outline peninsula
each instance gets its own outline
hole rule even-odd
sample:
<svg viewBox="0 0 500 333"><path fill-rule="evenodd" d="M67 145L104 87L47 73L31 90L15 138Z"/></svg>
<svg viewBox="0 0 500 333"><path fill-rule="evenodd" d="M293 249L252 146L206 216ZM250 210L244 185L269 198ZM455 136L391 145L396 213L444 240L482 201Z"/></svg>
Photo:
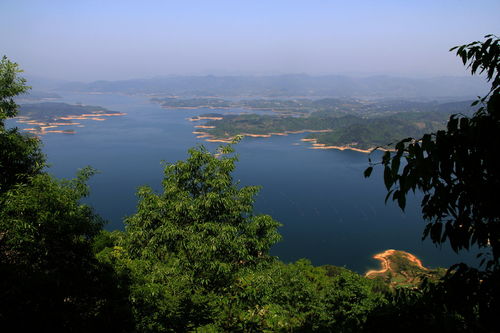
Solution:
<svg viewBox="0 0 500 333"><path fill-rule="evenodd" d="M300 141L312 143L310 149L348 149L367 153L376 147L384 149L391 149L391 144L407 137L419 137L426 133L443 129L450 115L456 113L471 114L470 101L439 104L433 103L398 102L372 102L348 100L325 99L314 101L309 100L291 101L282 104L294 107L290 109L282 108L279 113L261 114L211 113L190 118L189 121L205 121L204 125L196 125L195 134L209 142L230 142L235 136L261 137L266 138L275 135L285 135L297 133L309 133ZM307 111L303 106L312 107ZM277 105L277 100L272 102Z"/></svg>
<svg viewBox="0 0 500 333"><path fill-rule="evenodd" d="M30 125L22 129L39 136L51 133L76 134L75 127L84 127L84 121L104 121L110 117L126 115L124 113L112 111L98 106L48 102L43 103L25 104L21 104L19 115L16 119L18 123Z"/></svg>
<svg viewBox="0 0 500 333"><path fill-rule="evenodd" d="M390 249L380 253L376 254L372 257L380 262L382 268L378 270L370 270L365 273L365 277L373 279L379 279L388 284L393 288L400 287L416 287L426 278L432 281L435 281L444 276L447 270L443 268L431 269L424 266L419 258L412 254L404 251Z"/></svg>

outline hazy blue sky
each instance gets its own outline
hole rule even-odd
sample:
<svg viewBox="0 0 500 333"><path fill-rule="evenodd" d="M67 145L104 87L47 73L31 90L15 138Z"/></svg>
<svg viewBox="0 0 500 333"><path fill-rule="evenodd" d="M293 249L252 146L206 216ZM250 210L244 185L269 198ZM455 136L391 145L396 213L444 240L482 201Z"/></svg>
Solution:
<svg viewBox="0 0 500 333"><path fill-rule="evenodd" d="M357 1L301 0L235 0L221 1L213 0L143 1L111 0L86 1L72 0L0 0L0 52L20 64L28 74L75 80L122 79L173 74L268 74L294 73L325 74L386 74L410 76L464 75L463 65L447 50L452 46L479 39L489 33L500 34L500 1L381 0Z"/></svg>

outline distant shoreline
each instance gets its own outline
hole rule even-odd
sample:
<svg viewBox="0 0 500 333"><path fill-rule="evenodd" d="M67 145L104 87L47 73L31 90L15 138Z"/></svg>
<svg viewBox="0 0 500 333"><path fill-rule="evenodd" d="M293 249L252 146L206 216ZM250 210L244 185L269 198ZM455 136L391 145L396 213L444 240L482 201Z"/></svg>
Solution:
<svg viewBox="0 0 500 333"><path fill-rule="evenodd" d="M289 134L312 133L324 133L331 132L331 129L315 130L305 129L305 130L274 132L270 132L266 134L244 133L240 133L230 137L222 138L210 133L196 130L191 133L198 135L195 138L203 138L207 142L212 142L231 143L236 136L244 136L260 138L268 138L272 136L286 136ZM383 151L387 151L391 149L388 149L374 146L366 149L364 149L353 147L356 143L344 145L329 145L317 142L319 139L309 138L304 138L299 141L305 142L309 142L313 145L309 149L325 150L329 149L333 149L342 151L346 150L350 150L362 153L368 154L377 149ZM187 118L188 121L193 122L204 120L222 120L224 117L216 116L196 116ZM217 126L209 125L195 125L195 129L213 129Z"/></svg>
<svg viewBox="0 0 500 333"><path fill-rule="evenodd" d="M259 138L269 138L273 136L286 136L289 134L312 133L318 133L331 132L331 130L304 130L294 131L274 132L266 134L262 134L242 133L232 137L226 138L220 138L210 133L196 130L191 133L197 135L196 138L200 139L204 139L204 141L209 142L231 143L236 136L245 136ZM349 145L339 146L333 145L329 145L317 143L317 139L308 139L304 138L299 141L306 142L311 142L313 146L308 149L323 149L321 150L333 149L342 151L346 150L350 150L362 153L369 154L375 149L387 151L388 149L378 147L374 147L366 149L362 149L353 147ZM194 127L197 129L211 129L216 127L214 126L210 126L198 125ZM190 121L196 121L195 119Z"/></svg>
<svg viewBox="0 0 500 333"><path fill-rule="evenodd" d="M121 112L103 113L99 111L92 113L86 113L74 115L68 115L55 117L52 121L42 121L34 119L29 116L18 116L14 118L18 123L34 126L29 128L23 128L22 130L32 133L32 134L40 136L51 133L76 134L76 131L72 129L62 130L56 130L51 128L57 128L63 126L72 126L83 127L84 125L79 122L74 122L71 120L82 120L105 121L109 117L126 115L126 113Z"/></svg>
<svg viewBox="0 0 500 333"><path fill-rule="evenodd" d="M342 151L345 150L352 150L357 152L366 153L371 153L375 148L375 147L367 149L362 149L353 147L349 145L340 146L334 145L329 145L318 143L317 144L317 139L307 139L303 138L305 139L301 139L301 141L306 142L311 142L313 146L308 148L311 149L334 149Z"/></svg>
<svg viewBox="0 0 500 333"><path fill-rule="evenodd" d="M236 135L232 137L224 138L219 138L216 136L207 132L194 131L193 134L198 134L197 138L206 138L205 141L210 142L219 142L230 143L234 140L236 136L244 136L262 138L268 138L272 136L286 136L289 134L312 133L320 133L329 132L332 130L300 130L298 131L294 131L274 132L266 134L262 134L242 133ZM209 129L215 128L215 126L210 126L198 125L194 128Z"/></svg>

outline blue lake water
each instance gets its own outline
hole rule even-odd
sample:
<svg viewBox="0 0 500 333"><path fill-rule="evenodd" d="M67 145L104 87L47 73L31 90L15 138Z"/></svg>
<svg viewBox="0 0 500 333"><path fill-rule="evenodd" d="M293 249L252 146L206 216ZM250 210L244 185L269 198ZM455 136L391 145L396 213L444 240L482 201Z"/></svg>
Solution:
<svg viewBox="0 0 500 333"><path fill-rule="evenodd" d="M421 242L421 235L425 224L420 216L418 201L411 199L404 214L393 202L384 205L385 191L380 170L374 172L371 178L365 179L362 172L368 166L368 155L352 151L320 150L309 149L309 145L300 141L304 134L286 136L274 136L270 138L246 138L235 146L240 159L233 177L244 185L261 185L262 189L256 200L255 212L269 214L284 225L280 230L283 240L272 249L272 253L287 262L308 257L315 265L330 264L347 267L361 273L379 265L370 257L376 253L391 248L408 251L420 257L428 267L447 266L462 260L470 261L471 254L458 256L446 247L437 248L428 240ZM49 171L57 177L72 178L77 169L89 165L101 171L89 181L93 192L87 200L103 218L109 221L107 229L123 229L123 217L134 213L137 201L135 193L138 186L149 185L159 191L163 173L162 161L171 162L186 158L188 148L204 143L213 152L218 145L197 139L192 132L197 123L189 122L186 118L215 111L199 110L164 110L144 97L117 95L68 95L62 100L69 103L80 103L102 106L114 111L126 112L127 116L111 117L105 121L81 121L86 127L76 128L77 134L48 134L43 136L44 150L51 165Z"/></svg>

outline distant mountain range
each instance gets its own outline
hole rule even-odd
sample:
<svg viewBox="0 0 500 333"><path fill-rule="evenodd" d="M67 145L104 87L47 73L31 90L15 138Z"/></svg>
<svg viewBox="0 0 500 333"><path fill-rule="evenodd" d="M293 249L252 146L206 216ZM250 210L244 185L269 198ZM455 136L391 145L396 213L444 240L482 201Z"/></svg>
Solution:
<svg viewBox="0 0 500 333"><path fill-rule="evenodd" d="M312 76L300 74L273 76L176 76L158 77L147 79L136 79L117 81L97 81L89 83L73 82L68 82L56 84L52 81L47 87L49 91L64 92L91 92L141 94L152 94L176 96L215 96L244 98L257 96L264 97L354 97L368 99L379 99L383 98L400 99L429 100L438 99L443 100L470 99L480 95L484 95L488 90L488 85L483 78L475 77L447 77L425 78L407 78L387 76L353 77L335 75L321 76ZM38 78L36 88L43 91L43 83Z"/></svg>

